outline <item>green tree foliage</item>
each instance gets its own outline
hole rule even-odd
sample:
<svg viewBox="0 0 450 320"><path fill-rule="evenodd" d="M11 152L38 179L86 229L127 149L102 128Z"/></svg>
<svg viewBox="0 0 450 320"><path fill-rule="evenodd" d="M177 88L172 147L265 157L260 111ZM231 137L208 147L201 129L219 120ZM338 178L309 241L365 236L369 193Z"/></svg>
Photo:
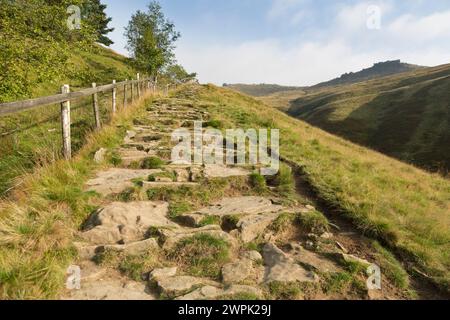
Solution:
<svg viewBox="0 0 450 320"><path fill-rule="evenodd" d="M100 0L86 0L83 6L83 19L92 27L95 32L98 42L103 44L109 46L114 43L111 39L107 37L107 34L115 30L112 28L107 27L113 18L107 16L105 12L107 6L101 3Z"/></svg>
<svg viewBox="0 0 450 320"><path fill-rule="evenodd" d="M127 28L125 33L128 43L127 48L131 53L135 63L136 68L150 75L157 77L160 72L166 67L170 65L174 62L174 44L180 36L180 33L176 31L173 23L166 19L160 4L153 0L149 5L147 12L137 11L132 17Z"/></svg>
<svg viewBox="0 0 450 320"><path fill-rule="evenodd" d="M65 72L71 48L87 48L95 39L95 34L91 26L82 20L80 29L70 30L67 23L68 17L67 8L71 5L82 6L85 0L62 0L58 1L46 0L0 0L0 63L2 72L0 74L0 102L7 101L29 96L31 86L41 83L54 81L61 74Z"/></svg>
<svg viewBox="0 0 450 320"><path fill-rule="evenodd" d="M187 82L196 78L198 74L194 73L188 73L181 65L177 64L173 64L166 68L167 69L165 73L168 78L175 82Z"/></svg>

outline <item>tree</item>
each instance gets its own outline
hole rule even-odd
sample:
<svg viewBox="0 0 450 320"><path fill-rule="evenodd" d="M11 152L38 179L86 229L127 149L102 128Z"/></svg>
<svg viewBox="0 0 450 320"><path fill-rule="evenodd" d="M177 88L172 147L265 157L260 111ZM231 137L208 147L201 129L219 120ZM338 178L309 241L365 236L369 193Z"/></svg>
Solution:
<svg viewBox="0 0 450 320"><path fill-rule="evenodd" d="M83 6L83 19L85 19L88 25L92 27L95 33L97 42L101 43L107 46L109 46L114 43L111 39L106 36L110 32L114 31L114 28L109 28L108 26L112 19L111 17L108 17L105 11L107 6L101 3L100 0L87 0Z"/></svg>
<svg viewBox="0 0 450 320"><path fill-rule="evenodd" d="M177 64L173 64L168 67L166 71L166 75L173 81L178 82L188 82L195 79L198 75L195 73L188 73L181 65Z"/></svg>
<svg viewBox="0 0 450 320"><path fill-rule="evenodd" d="M136 68L156 78L163 68L173 64L174 60L174 43L180 38L180 33L175 30L174 24L165 17L160 4L156 1L153 1L149 4L147 12L137 11L132 17L126 30L125 34L128 43L127 48L130 52L134 61Z"/></svg>

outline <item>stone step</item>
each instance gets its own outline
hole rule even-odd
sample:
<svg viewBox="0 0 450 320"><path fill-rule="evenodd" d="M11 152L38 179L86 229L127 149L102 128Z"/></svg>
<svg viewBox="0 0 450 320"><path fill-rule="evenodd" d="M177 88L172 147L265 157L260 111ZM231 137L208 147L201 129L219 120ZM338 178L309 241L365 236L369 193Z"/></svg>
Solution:
<svg viewBox="0 0 450 320"><path fill-rule="evenodd" d="M130 165L135 162L140 162L145 159L151 156L148 151L140 151L136 148L132 148L121 148L117 150L117 151L120 156L122 162L121 164L126 167Z"/></svg>
<svg viewBox="0 0 450 320"><path fill-rule="evenodd" d="M140 170L126 169L116 168L112 168L105 171L101 171L96 174L96 177L91 179L86 183L87 191L93 191L105 197L112 195L119 194L128 188L135 186L132 180L138 179L146 180L150 175L160 173L163 171L158 169Z"/></svg>
<svg viewBox="0 0 450 320"><path fill-rule="evenodd" d="M231 246L236 247L237 243L236 239L221 229L220 226L214 225L210 225L205 227L197 228L182 228L184 227L168 229L169 228L159 229L160 236L160 240L163 244L163 248L167 250L174 247L177 243L184 239L192 237L199 234L205 234L222 239L228 242Z"/></svg>
<svg viewBox="0 0 450 320"><path fill-rule="evenodd" d="M154 182L144 181L143 184L143 189L145 190L163 188L167 187L174 188L178 188L186 186L189 187L194 187L199 185L198 183L194 182L186 182L160 181Z"/></svg>
<svg viewBox="0 0 450 320"><path fill-rule="evenodd" d="M140 283L120 278L120 274L115 276L118 278L112 277L109 279L84 282L81 283L81 289L71 291L63 300L89 300L93 301L102 300L118 301L123 300L137 300L139 301L156 300L157 296L150 291L145 284Z"/></svg>
<svg viewBox="0 0 450 320"><path fill-rule="evenodd" d="M210 215L215 216L249 215L258 214L279 212L283 210L283 206L278 205L274 205L270 199L262 197L252 196L246 197L239 197L225 198L220 201L215 203L212 205L202 209L196 211L196 213L208 216Z"/></svg>
<svg viewBox="0 0 450 320"><path fill-rule="evenodd" d="M252 172L243 168L234 166L233 167L222 165L205 165L205 176L208 178L224 178L244 176L249 176Z"/></svg>
<svg viewBox="0 0 450 320"><path fill-rule="evenodd" d="M225 289L218 288L214 286L205 286L183 296L176 298L176 300L183 300L187 301L198 300L214 300L222 298L233 297L243 295L249 295L257 298L262 299L264 296L261 289L255 287L244 285L233 285Z"/></svg>
<svg viewBox="0 0 450 320"><path fill-rule="evenodd" d="M151 228L178 228L179 226L167 218L169 204L165 202L137 201L128 203L116 202L112 203L92 214L85 224L85 231L79 235L88 243L94 245L104 245L129 244L145 240L147 231ZM117 248L120 249L128 249L126 248Z"/></svg>
<svg viewBox="0 0 450 320"><path fill-rule="evenodd" d="M316 282L320 279L312 272L308 271L296 263L274 244L266 244L263 251L264 262L266 270L264 279L265 283L277 282L284 283L293 283L297 282L304 283L311 283Z"/></svg>

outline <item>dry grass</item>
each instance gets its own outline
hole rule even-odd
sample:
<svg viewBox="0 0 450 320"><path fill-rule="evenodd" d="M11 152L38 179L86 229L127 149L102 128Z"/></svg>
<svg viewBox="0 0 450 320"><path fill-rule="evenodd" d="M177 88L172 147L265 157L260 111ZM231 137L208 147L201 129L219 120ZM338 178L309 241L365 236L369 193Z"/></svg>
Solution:
<svg viewBox="0 0 450 320"><path fill-rule="evenodd" d="M448 291L450 276L450 182L438 175L431 174L378 153L348 142L286 115L252 98L227 90L208 85L197 90L194 97L199 104L208 105L213 117L221 121L225 127L233 128L237 126L250 128L269 127L281 129L281 155L300 166L308 182L323 200L349 218L364 233L380 240L411 265L427 275L444 289Z"/></svg>
<svg viewBox="0 0 450 320"><path fill-rule="evenodd" d="M133 115L145 110L145 106L152 98L148 93L127 109L119 112L110 125L106 126L100 131L89 136L88 141L72 161L59 160L53 163L44 163L32 173L21 176L21 187L13 192L11 199L0 204L0 299L48 299L55 298L64 283L66 268L76 259L76 251L72 244L74 233L83 220L101 203L96 194L83 191L83 184L95 170L100 169L100 165L95 164L92 160L93 153L101 147L114 147L120 143L126 129L131 123Z"/></svg>

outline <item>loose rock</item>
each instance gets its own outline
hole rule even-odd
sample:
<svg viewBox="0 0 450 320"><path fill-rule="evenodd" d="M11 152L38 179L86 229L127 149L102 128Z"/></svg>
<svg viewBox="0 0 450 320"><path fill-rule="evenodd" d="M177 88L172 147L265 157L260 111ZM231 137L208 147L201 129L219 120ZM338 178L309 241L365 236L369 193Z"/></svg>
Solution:
<svg viewBox="0 0 450 320"><path fill-rule="evenodd" d="M286 254L273 244L266 244L263 254L266 267L265 276L265 283L276 282L288 283L295 282L315 282L318 280L314 273L308 271L299 265L295 263L292 259L288 258Z"/></svg>
<svg viewBox="0 0 450 320"><path fill-rule="evenodd" d="M252 261L245 259L236 262L225 265L222 269L222 279L224 284L230 284L239 283L247 279L251 275L252 271Z"/></svg>
<svg viewBox="0 0 450 320"><path fill-rule="evenodd" d="M221 286L219 284L209 280L188 276L177 276L173 277L169 277L163 278L157 280L157 284L162 294L170 298L174 298L185 294L191 291L197 287L208 285L219 287Z"/></svg>

